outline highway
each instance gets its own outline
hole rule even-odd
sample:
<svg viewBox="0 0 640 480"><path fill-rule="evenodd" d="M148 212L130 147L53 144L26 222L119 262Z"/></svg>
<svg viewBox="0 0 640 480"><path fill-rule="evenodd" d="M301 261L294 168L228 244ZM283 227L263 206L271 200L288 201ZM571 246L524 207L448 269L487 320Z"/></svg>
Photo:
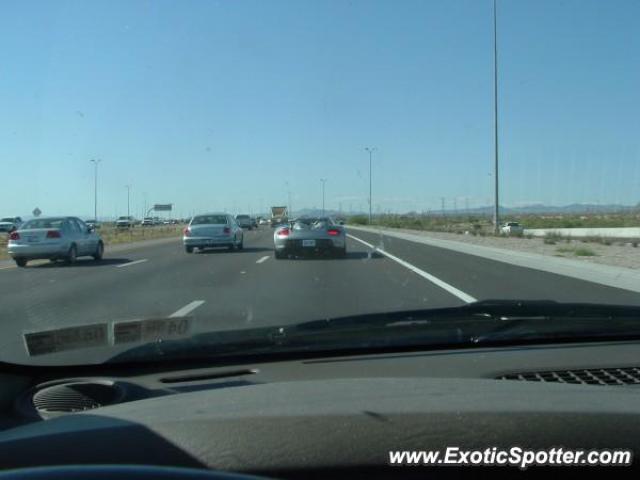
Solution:
<svg viewBox="0 0 640 480"><path fill-rule="evenodd" d="M273 256L271 227L245 232L245 248L241 251L214 250L187 255L178 239L108 249L102 263L86 258L71 266L41 262L21 269L5 264L0 268L1 316L3 332L0 348L18 349L16 340L25 332L97 323L185 315L194 316L194 333L206 331L284 324L363 313L454 306L485 299L522 299L640 305L640 297L637 293L390 237L357 231L349 232L347 259L326 258L276 260ZM373 248L383 247L384 255Z"/></svg>

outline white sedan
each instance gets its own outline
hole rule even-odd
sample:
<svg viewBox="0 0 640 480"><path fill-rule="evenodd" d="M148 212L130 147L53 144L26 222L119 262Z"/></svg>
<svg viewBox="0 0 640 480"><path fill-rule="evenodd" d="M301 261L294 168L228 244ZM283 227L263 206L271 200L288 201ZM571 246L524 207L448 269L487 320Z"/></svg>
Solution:
<svg viewBox="0 0 640 480"><path fill-rule="evenodd" d="M104 245L101 238L92 227L87 226L83 221L75 217L48 217L29 220L18 229L10 233L7 248L9 254L19 267L24 267L29 260L36 259L64 260L68 263L74 263L79 256L91 256L97 261L102 259L104 252Z"/></svg>

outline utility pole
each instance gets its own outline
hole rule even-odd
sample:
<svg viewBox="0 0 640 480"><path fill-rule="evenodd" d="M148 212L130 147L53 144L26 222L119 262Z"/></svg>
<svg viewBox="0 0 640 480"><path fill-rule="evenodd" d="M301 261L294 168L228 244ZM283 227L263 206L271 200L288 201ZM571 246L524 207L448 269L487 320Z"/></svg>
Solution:
<svg viewBox="0 0 640 480"><path fill-rule="evenodd" d="M324 218L325 214L325 187L327 179L320 179L320 181L322 185L322 215Z"/></svg>
<svg viewBox="0 0 640 480"><path fill-rule="evenodd" d="M499 172L498 127L498 60L497 37L497 0L494 0L493 5L494 39L494 155L494 185L495 189L494 194L494 233L499 234Z"/></svg>
<svg viewBox="0 0 640 480"><path fill-rule="evenodd" d="M97 211L97 188L98 168L98 164L102 161L99 159L91 159L90 162L94 164L94 221L98 222Z"/></svg>
<svg viewBox="0 0 640 480"><path fill-rule="evenodd" d="M444 219L445 213L445 197L441 197L441 215Z"/></svg>
<svg viewBox="0 0 640 480"><path fill-rule="evenodd" d="M376 148L374 147L365 147L365 149L369 155L369 224L373 223L372 222L372 155Z"/></svg>

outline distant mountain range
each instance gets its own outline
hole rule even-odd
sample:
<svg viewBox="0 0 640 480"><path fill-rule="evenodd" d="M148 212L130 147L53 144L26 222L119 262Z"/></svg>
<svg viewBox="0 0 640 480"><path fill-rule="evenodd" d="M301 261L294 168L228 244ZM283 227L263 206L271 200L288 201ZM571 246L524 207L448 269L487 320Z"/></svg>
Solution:
<svg viewBox="0 0 640 480"><path fill-rule="evenodd" d="M634 206L615 204L579 204L576 203L562 206L552 206L541 204L528 205L519 207L500 207L500 214L563 214L626 213L640 210L640 203ZM493 212L493 206L485 206L476 208L452 210L448 209L444 210L445 215L491 215ZM322 209L303 209L294 212L295 216L322 216ZM368 212L340 212L336 210L326 210L324 215L331 216L368 215ZM439 215L443 212L438 209L432 209L421 212L404 212L398 214L412 214L429 213L433 215Z"/></svg>

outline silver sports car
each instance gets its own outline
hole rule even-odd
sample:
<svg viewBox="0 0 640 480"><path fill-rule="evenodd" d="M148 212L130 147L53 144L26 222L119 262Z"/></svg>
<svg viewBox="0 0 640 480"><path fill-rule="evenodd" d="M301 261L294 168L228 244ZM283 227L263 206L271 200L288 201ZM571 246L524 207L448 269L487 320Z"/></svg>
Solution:
<svg viewBox="0 0 640 480"><path fill-rule="evenodd" d="M339 257L346 257L346 237L345 228L329 218L299 218L277 228L274 232L274 240L275 258L280 259L298 255L311 254L333 254Z"/></svg>

